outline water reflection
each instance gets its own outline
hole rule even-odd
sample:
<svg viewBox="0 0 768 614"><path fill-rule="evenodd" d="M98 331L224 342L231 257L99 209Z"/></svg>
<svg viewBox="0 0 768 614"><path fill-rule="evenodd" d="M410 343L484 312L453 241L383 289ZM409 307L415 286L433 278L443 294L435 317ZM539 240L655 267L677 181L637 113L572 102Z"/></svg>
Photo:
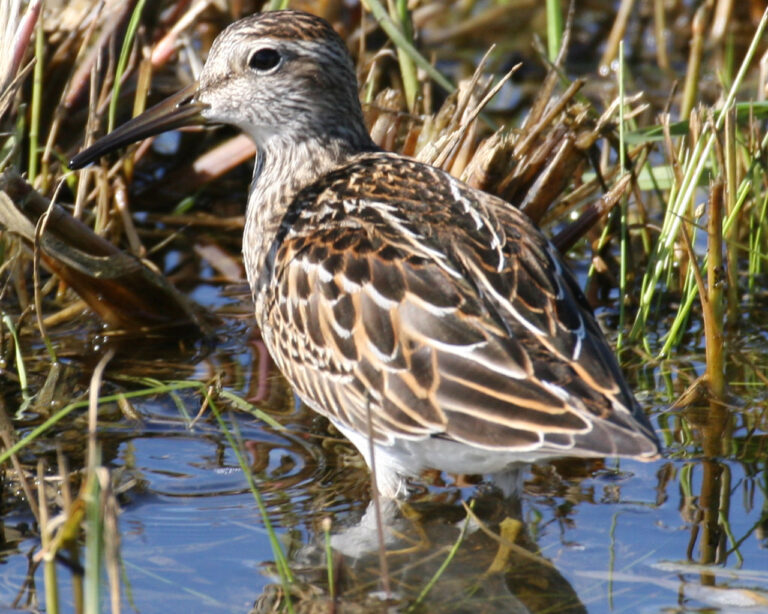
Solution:
<svg viewBox="0 0 768 614"><path fill-rule="evenodd" d="M414 611L434 612L737 611L768 611L768 574L765 570L766 528L768 521L764 414L711 401L702 393L698 401L664 414L669 458L650 465L625 461L557 461L530 467L522 494L512 501L482 488L431 488L406 509L385 506L385 538L390 589L398 608L416 602L427 585L432 585ZM341 508L333 517L334 575L338 606L374 607L382 593L379 541L371 508L357 507L355 512ZM317 604L328 601L327 559L323 547L324 535L316 514L303 543L292 556L306 590L294 590L293 599ZM267 587L253 611L269 611L282 592L275 584ZM669 397L649 390L646 398L661 410ZM368 501L367 489L358 488L356 501ZM474 500L474 515L468 513L461 501ZM438 572L455 547L450 563ZM365 480L360 471L354 481Z"/></svg>
<svg viewBox="0 0 768 614"><path fill-rule="evenodd" d="M553 564L536 552L536 545L522 520L520 498L505 499L496 491L473 496L470 509L461 505L454 497L434 496L405 504L382 501L383 540L386 545L387 579L382 578L375 508L370 504L362 516L350 526L336 527L330 541L336 556L333 561L334 593L339 595L339 606L343 609L346 604L365 602L372 606L388 594L393 602L402 606L417 603L420 612L586 612L575 591ZM316 534L313 541L301 550L296 559L307 584L322 582L323 573L327 574L327 562L320 538L322 534ZM271 611L266 597L255 611Z"/></svg>
<svg viewBox="0 0 768 614"><path fill-rule="evenodd" d="M650 464L621 461L560 460L527 468L520 496L508 500L488 487L448 476L427 475L425 485L407 507L384 506L386 559L393 612L417 603L414 612L607 612L768 611L768 574L765 563L768 544L768 487L764 400L753 395L748 402L712 403L701 393L685 406L666 411L671 394L677 396L695 380L678 375L695 370L680 361L669 391L652 383L666 379L646 367L643 405L656 408L654 422L663 424L668 458ZM166 612L169 589L176 608L210 611L270 612L285 596L271 573L274 558L245 476L228 442L196 391L134 400L128 417L115 406L104 406L100 426L104 452L121 505L121 551L133 602L141 613ZM171 377L177 363L185 366L179 373L209 380L251 402L285 425L280 430L220 399L228 423L238 434L298 581L290 593L298 611L328 611L332 585L338 612L382 611L383 586L376 523L370 508L369 475L357 452L322 419L299 404L274 368L247 320L228 316L213 353L191 349L191 359L116 362L109 386L126 387L126 377ZM38 547L32 520L5 484L0 605L35 603L41 573L31 555ZM72 425L26 453L44 455L54 467L53 440L64 440L73 469L82 461ZM324 525L330 520L333 581L329 586ZM747 381L747 373L736 374L732 382ZM77 570L62 563L62 575Z"/></svg>

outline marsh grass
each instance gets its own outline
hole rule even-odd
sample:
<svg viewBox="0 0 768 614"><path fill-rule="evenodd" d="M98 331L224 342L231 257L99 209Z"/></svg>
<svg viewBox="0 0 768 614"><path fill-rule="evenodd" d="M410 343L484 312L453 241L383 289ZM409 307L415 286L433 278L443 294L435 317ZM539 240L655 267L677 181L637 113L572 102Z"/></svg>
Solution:
<svg viewBox="0 0 768 614"><path fill-rule="evenodd" d="M623 1L616 16L602 19L600 66L619 65L617 75L576 74L560 52L563 5L551 0L537 14L547 25L547 52L532 53L530 44L517 49L526 56L525 67L544 66L548 72L517 83L524 102L510 104L509 36L477 36L496 21L511 28L517 16L501 3L483 7L466 2L452 15L427 4L412 12L400 1L365 0L367 31L356 12L340 2L309 6L334 18L358 56L367 119L377 142L442 167L475 186L499 194L519 206L565 246L576 245L574 261L590 262L590 297L617 320L617 343L627 361L667 361L698 349L703 330L706 368L690 377L693 390L706 383L707 418L702 423L679 413L657 416L667 446L683 458L692 447L713 456L755 459L753 438L731 439L728 369L739 366L749 387L765 387L764 366L733 350L725 340L738 335L744 304L759 302L768 238L768 180L762 160L768 141L765 123L764 83L757 81L756 60L765 50L766 12L756 24L733 15L730 28L749 28L751 44L741 51L721 20L725 1L706 4L694 13L665 14L664 2L653 2L654 59L669 85L675 77L666 40L671 22L686 22L689 34L674 47L688 49L683 92L637 97L645 76L635 73L645 56L632 35L632 2ZM198 67L210 33L238 16L235 1L224 12L213 2L202 14L180 2L168 2L161 12L140 0L130 13L94 2L49 9L41 19L39 3L7 3L1 43L11 61L0 61L0 173L23 173L33 195L67 205L94 235L140 257L180 243L179 234L145 220L157 215L149 192L162 190L160 205L202 220L209 193L244 193L248 174L220 164L220 158L247 159L253 150L238 140L223 155L214 136L176 162L154 155L143 144L117 161L70 174L64 162L85 140L146 107L150 74L155 73L158 88L172 90ZM104 276L88 275L75 296L43 240L39 233L0 232L0 369L0 409L3 413L1 465L21 486L39 529L46 611L56 612L62 578L56 556L66 552L72 576L75 611L101 612L105 582L112 612L121 610L124 573L119 553L118 506L109 469L99 459L97 408L129 406L132 399L166 396L174 400L190 429L196 423L180 393L195 393L202 412L211 411L237 459L270 536L284 611L300 611L301 595L339 600L340 580L326 531L324 578L304 593L246 460L235 419L223 420L223 406L247 412L277 430L281 423L227 387L209 380L139 377L94 368L86 399L60 370L63 362L93 365L96 348L68 354L60 332L70 326L75 335L94 335L93 328L77 325L77 318L97 319L84 305L104 301ZM90 412L87 461L72 473L59 453L56 497L44 488L48 468L29 456L87 408ZM704 552L703 563L721 563L730 551L736 558L745 536L733 535L725 508L708 520L707 529L723 528L729 547ZM728 500L728 469L709 461L702 466L702 498ZM410 592L409 611L416 611L457 555L465 536L463 530L437 570ZM237 280L237 247L222 237L214 265L221 283ZM182 175L195 164L202 197L190 201ZM682 391L668 369L661 368L669 403ZM677 475L681 489L693 498L692 464ZM163 336L146 321L123 333ZM760 432L763 417L748 415L751 433ZM2 191L0 203L27 199ZM706 32L721 32L711 48L706 45ZM723 78L713 95L710 84L714 74ZM176 54L159 52L174 40ZM609 204L601 209L599 197L607 192ZM163 277L157 262L144 264ZM36 322L46 320L53 339ZM176 284L192 283L174 274ZM600 92L588 80L600 80ZM571 27L581 28L578 14Z"/></svg>

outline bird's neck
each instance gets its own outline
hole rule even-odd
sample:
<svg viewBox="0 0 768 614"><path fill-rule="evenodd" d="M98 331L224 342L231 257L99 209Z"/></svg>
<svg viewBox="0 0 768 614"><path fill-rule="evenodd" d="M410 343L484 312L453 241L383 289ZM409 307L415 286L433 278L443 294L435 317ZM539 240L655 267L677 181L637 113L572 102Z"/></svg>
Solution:
<svg viewBox="0 0 768 614"><path fill-rule="evenodd" d="M327 174L350 163L355 156L365 151L377 150L367 133L356 139L326 137L314 139L283 139L278 136L262 141L258 147L253 176L249 194L243 245L244 260L249 283L255 299L271 272L264 269L271 267L268 257L275 241L286 213L298 192L314 183Z"/></svg>

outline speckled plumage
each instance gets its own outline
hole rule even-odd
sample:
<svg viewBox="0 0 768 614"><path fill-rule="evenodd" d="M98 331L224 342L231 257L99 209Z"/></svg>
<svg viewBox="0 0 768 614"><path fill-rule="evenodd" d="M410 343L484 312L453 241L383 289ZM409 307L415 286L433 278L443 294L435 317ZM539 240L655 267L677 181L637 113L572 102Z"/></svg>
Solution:
<svg viewBox="0 0 768 614"><path fill-rule="evenodd" d="M554 456L623 456L650 459L658 454L657 438L623 379L614 357L582 295L554 248L521 212L502 200L471 188L440 170L376 148L364 128L353 67L343 43L326 22L307 14L288 11L254 15L230 26L217 38L197 85L165 111L159 124L137 118L74 161L78 165L114 147L171 125L199 121L236 124L255 140L258 150L243 242L246 268L265 345L300 396L315 410L329 417L353 442L370 463L367 435L375 438L378 489L389 497L405 492L405 479L429 468L461 473L499 473L516 463ZM264 70L277 53L280 62Z"/></svg>

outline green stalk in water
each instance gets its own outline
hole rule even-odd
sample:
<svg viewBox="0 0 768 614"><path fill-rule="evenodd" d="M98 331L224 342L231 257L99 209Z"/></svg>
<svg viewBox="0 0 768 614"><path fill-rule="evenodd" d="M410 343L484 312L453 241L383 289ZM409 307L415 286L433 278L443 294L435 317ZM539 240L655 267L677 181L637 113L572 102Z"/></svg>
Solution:
<svg viewBox="0 0 768 614"><path fill-rule="evenodd" d="M619 286L619 317L618 336L616 344L618 351L622 349L624 338L624 330L626 318L627 274L628 242L627 209L627 199L625 195L621 198L620 213L620 263ZM626 147L624 138L625 134L625 123L624 112L625 90L624 71L625 67L624 56L624 44L622 39L619 45L619 158L620 172L624 173L626 161L625 157Z"/></svg>
<svg viewBox="0 0 768 614"><path fill-rule="evenodd" d="M271 545L278 573L285 596L288 612L294 612L290 597L291 593L291 586L295 581L293 575L267 511L266 506L253 476L250 466L242 451L242 447L234 437L208 391L205 391L205 398L220 427L235 455L242 470L260 513Z"/></svg>
<svg viewBox="0 0 768 614"><path fill-rule="evenodd" d="M723 186L720 182L713 184L710 194L708 222L708 241L707 288L708 300L702 302L704 318L706 345L705 346L707 376L711 393L718 399L722 399L725 391L723 337L723 283L724 279L723 262L723 235L722 231L723 215Z"/></svg>

